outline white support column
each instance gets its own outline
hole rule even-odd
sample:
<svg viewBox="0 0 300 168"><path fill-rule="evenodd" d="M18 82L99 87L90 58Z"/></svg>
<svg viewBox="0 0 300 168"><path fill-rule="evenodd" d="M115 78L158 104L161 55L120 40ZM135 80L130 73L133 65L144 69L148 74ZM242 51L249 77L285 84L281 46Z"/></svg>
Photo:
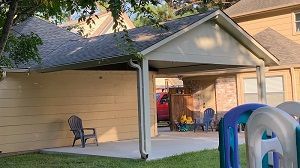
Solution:
<svg viewBox="0 0 300 168"><path fill-rule="evenodd" d="M296 84L297 86L296 82L296 78L295 71L294 67L291 67L290 70L291 79L292 89L292 99L293 101L297 101L297 97Z"/></svg>
<svg viewBox="0 0 300 168"><path fill-rule="evenodd" d="M143 103L144 111L144 128L144 148L146 149L144 149L146 153L150 154L151 148L151 134L150 115L150 102L149 83L149 68L148 61L147 59L143 59L142 62L142 75L143 87L144 105Z"/></svg>
<svg viewBox="0 0 300 168"><path fill-rule="evenodd" d="M263 61L262 61L261 65L260 65L256 67L257 81L258 100L261 103L266 104L267 102L266 93L266 89L265 72L265 65Z"/></svg>
<svg viewBox="0 0 300 168"><path fill-rule="evenodd" d="M147 133L145 133L147 130L147 126L146 128L145 124L147 120L145 116L144 99L144 84L143 71L141 65L135 63L131 60L130 59L129 64L130 66L137 69L137 80L138 104L138 120L139 138L139 149L141 156L142 159L147 159L149 155L149 154L146 150L146 146L148 146L148 141L146 141Z"/></svg>

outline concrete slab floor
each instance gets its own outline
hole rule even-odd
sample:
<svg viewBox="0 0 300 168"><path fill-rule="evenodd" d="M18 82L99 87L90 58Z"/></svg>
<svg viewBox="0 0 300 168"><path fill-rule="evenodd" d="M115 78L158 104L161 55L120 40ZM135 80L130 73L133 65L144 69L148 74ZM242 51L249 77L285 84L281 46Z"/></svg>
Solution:
<svg viewBox="0 0 300 168"><path fill-rule="evenodd" d="M171 132L165 131L160 133L157 137L152 138L151 143L152 146L150 155L148 160L154 160L181 154L188 152L200 151L207 149L214 149L218 148L218 132L207 132L209 133L201 132L196 133L192 132ZM88 144L84 149L79 146L71 147L66 147L46 149L41 151L47 153L64 153L73 154L90 155L103 156L136 159L140 159L138 140L136 139L134 140L130 140L118 141L112 142L100 143L98 147L94 144ZM242 135L238 138L241 140L240 143L244 143L244 136Z"/></svg>

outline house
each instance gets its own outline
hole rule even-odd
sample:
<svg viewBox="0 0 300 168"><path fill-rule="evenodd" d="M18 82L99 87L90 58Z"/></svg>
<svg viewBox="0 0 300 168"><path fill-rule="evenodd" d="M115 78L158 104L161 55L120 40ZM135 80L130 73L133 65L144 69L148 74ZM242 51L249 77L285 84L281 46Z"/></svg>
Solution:
<svg viewBox="0 0 300 168"><path fill-rule="evenodd" d="M68 29L72 32L77 33L79 32L84 36L89 38L105 34L113 33L114 32L113 27L114 22L110 12L105 12L92 16L91 18L94 22L95 23L88 24L84 21L78 22L78 20L70 20L58 26L63 28ZM126 13L123 13L122 16L123 17L124 25L126 25L126 28L129 29L135 28L135 26Z"/></svg>
<svg viewBox="0 0 300 168"><path fill-rule="evenodd" d="M77 115L82 118L85 126L96 128L100 142L112 141L139 138L141 158L147 158L151 150L151 137L156 136L157 132L155 93L155 84L154 80L157 75L169 76L183 72L193 72L207 69L214 71L225 68L252 67L257 69L258 84L260 89L261 100L265 99L263 80L264 82L264 66L278 65L278 60L220 10L214 10L204 13L170 21L164 23L169 29L160 29L149 26L130 29L128 32L137 51L144 55L143 59L138 62L129 52L118 45L124 32L114 34L107 34L90 38L83 38L38 18L33 17L13 28L16 33L22 33L35 32L43 39L44 43L39 49L42 56L41 64L32 63L28 65L23 65L21 69L4 69L0 84L0 139L0 150L5 153L33 150L71 145L72 135L68 128L67 119L72 115Z"/></svg>
<svg viewBox="0 0 300 168"><path fill-rule="evenodd" d="M275 106L282 102L291 100L296 101L300 101L300 20L300 0L242 0L225 10L226 14L230 16L234 21L253 37L259 43L267 49L271 53L280 60L280 66L273 66L267 67L266 80L267 103ZM194 76L192 75L183 79L185 87L193 88L195 106L199 108L195 109L203 112L203 103L208 107L213 107L221 117L223 113L238 105L246 103L258 101L258 94L255 76L256 76L255 69L244 68L236 69L231 68L216 72L203 71Z"/></svg>

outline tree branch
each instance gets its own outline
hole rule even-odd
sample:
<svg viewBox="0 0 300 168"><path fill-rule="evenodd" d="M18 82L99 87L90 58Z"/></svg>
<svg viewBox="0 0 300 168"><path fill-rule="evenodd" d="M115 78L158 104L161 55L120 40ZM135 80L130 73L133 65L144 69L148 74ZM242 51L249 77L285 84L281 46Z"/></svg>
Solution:
<svg viewBox="0 0 300 168"><path fill-rule="evenodd" d="M12 26L13 21L16 11L18 4L18 0L12 0L9 5L9 9L6 15L6 19L4 23L2 31L0 37L0 59L2 56L2 54L5 46L8 39L9 33Z"/></svg>
<svg viewBox="0 0 300 168"><path fill-rule="evenodd" d="M30 16L33 15L36 10L41 7L42 4L33 4L33 5L23 10L17 11L16 10L15 16L16 14L16 18L14 20L13 24L17 23L21 21L22 17L24 17L24 15ZM18 5L20 9L22 9L20 5L20 4Z"/></svg>

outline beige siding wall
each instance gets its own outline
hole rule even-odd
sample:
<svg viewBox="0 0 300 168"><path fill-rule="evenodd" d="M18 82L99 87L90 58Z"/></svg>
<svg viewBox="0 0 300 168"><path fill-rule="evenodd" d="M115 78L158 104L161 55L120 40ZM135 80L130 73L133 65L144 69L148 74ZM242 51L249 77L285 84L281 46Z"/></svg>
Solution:
<svg viewBox="0 0 300 168"><path fill-rule="evenodd" d="M260 14L255 16L247 17L236 19L234 19L240 26L246 30L249 34L254 35L268 28L269 27L273 29L288 38L298 43L300 43L300 33L295 33L294 28L294 16L293 12L298 11L300 10L300 8L298 9L291 9L279 11L276 11L265 14Z"/></svg>
<svg viewBox="0 0 300 168"><path fill-rule="evenodd" d="M6 78L0 81L0 151L7 152L13 152L71 145L73 136L68 127L67 120L71 115L77 115L83 119L83 123L85 127L95 127L98 133L98 137L101 142L138 138L137 113L136 72L117 72L89 71L61 71L63 72L43 73L31 73L28 75L24 73L8 73ZM151 103L151 126L152 136L157 135L156 119L154 74L150 74L150 81Z"/></svg>

